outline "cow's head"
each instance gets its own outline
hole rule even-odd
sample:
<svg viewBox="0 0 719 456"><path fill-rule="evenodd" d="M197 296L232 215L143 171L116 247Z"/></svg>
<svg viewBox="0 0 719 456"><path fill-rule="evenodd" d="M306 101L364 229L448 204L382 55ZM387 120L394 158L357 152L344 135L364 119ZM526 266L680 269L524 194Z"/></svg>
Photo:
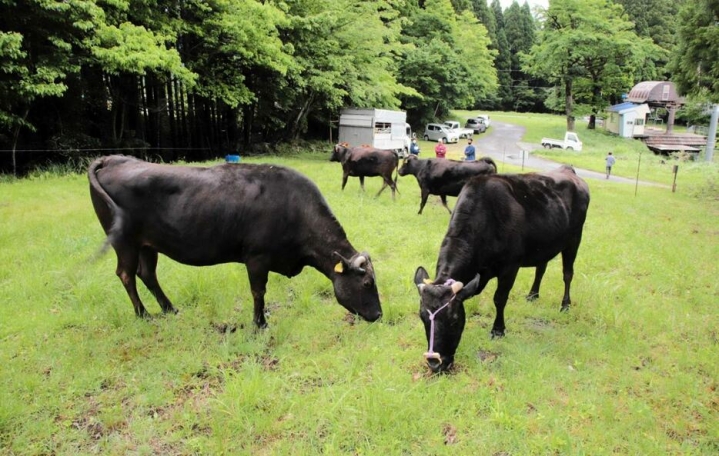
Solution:
<svg viewBox="0 0 719 456"><path fill-rule="evenodd" d="M368 321L376 321L382 316L382 312L372 263L367 253L357 253L349 259L345 258L338 253L333 252L338 262L335 266L334 271L333 281L335 295L339 303L349 311Z"/></svg>
<svg viewBox="0 0 719 456"><path fill-rule="evenodd" d="M348 143L339 143L334 146L330 159L330 161L341 162L348 150Z"/></svg>
<svg viewBox="0 0 719 456"><path fill-rule="evenodd" d="M429 278L428 273L423 267L419 267L415 274L414 280L420 295L420 307L419 314L425 328L425 332L428 343L428 349L425 356L429 368L435 373L447 371L452 367L455 353L459 344L465 324L465 313L463 302L476 293L479 283L479 274L465 286L460 282L449 280L440 284L433 283Z"/></svg>
<svg viewBox="0 0 719 456"><path fill-rule="evenodd" d="M410 155L405 158L402 165L398 171L399 176L404 176L408 174L415 174L417 165L419 163L419 159L414 155Z"/></svg>

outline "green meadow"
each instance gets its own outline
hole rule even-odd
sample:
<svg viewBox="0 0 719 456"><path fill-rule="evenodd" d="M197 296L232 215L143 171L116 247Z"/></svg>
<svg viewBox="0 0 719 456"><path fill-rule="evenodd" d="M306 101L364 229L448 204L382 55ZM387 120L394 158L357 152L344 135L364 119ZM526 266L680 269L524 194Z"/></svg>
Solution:
<svg viewBox="0 0 719 456"><path fill-rule="evenodd" d="M0 454L282 454L663 455L709 455L719 453L719 205L716 164L655 157L628 141L578 129L586 151L570 153L538 150L540 155L602 172L605 151L613 149L620 160L615 173L633 178L641 154L642 179L671 185L671 166L680 164L676 193L667 188L590 179L591 204L575 269L570 312L559 313L563 289L560 259L550 262L538 302L525 302L534 270L521 270L506 309L507 336L491 341L494 282L467 303L467 324L451 375L431 376L424 364L425 338L412 276L420 264L432 273L450 216L433 195L419 217L419 189L413 176L399 178L399 194L393 202L388 189L379 198L380 178L368 178L364 194L353 177L342 192L340 164L329 162L330 144L321 151L242 159L249 163L274 163L294 168L311 178L319 187L356 249L371 253L385 316L372 325L351 317L334 299L330 281L312 268L291 279L271 274L266 297L269 328L260 332L252 326L252 299L244 266L236 264L194 268L160 257L158 279L180 312L166 317L144 286L138 288L152 319L138 319L116 274L114 253L93 259L105 238L91 206L86 175L42 170L22 180L2 179L0 188ZM491 119L527 125L526 142L563 135L563 118L496 113Z"/></svg>

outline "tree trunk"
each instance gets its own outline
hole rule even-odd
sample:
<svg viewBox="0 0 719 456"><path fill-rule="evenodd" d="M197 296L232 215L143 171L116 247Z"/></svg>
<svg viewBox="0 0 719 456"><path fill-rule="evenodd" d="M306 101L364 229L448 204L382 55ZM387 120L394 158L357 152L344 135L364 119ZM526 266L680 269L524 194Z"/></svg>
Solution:
<svg viewBox="0 0 719 456"><path fill-rule="evenodd" d="M571 78L565 78L565 109L567 124L567 131L574 131L575 125L575 119L573 115L573 95L572 91L573 81Z"/></svg>
<svg viewBox="0 0 719 456"><path fill-rule="evenodd" d="M29 113L30 109L31 108L27 107L22 117L22 122L19 123L15 129L13 136L12 151L12 157L13 175L17 178L17 157L16 153L18 140L20 131Z"/></svg>

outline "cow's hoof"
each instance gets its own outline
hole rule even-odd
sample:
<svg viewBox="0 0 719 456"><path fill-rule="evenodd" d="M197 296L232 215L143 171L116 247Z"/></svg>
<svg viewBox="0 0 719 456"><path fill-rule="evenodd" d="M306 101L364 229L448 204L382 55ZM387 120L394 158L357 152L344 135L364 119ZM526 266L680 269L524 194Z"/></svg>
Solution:
<svg viewBox="0 0 719 456"><path fill-rule="evenodd" d="M494 328L491 332L491 339L495 339L502 338L505 336L505 332L504 331L494 330Z"/></svg>
<svg viewBox="0 0 719 456"><path fill-rule="evenodd" d="M560 307L560 312L568 312L570 309L570 305L569 303L567 304L562 304L561 309Z"/></svg>
<svg viewBox="0 0 719 456"><path fill-rule="evenodd" d="M526 296L526 300L531 302L536 300L539 298L539 294L537 293L530 293Z"/></svg>

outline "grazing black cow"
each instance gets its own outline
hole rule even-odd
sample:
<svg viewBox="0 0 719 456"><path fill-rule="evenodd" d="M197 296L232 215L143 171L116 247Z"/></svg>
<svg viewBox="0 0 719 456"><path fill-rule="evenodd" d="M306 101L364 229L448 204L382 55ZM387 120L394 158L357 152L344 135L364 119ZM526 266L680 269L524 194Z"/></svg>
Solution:
<svg viewBox="0 0 719 456"><path fill-rule="evenodd" d="M246 265L254 302L254 322L259 327L265 327L264 302L265 289L269 271L292 277L300 273L305 266L313 266L332 281L336 298L343 307L369 321L378 320L382 313L372 264L368 255L355 250L315 184L295 171L275 165L225 164L207 168L152 164L127 156L110 156L96 159L89 167L90 194L95 211L107 236L106 246L111 244L117 255L117 272L139 317L147 315L136 288L137 274L155 297L164 312L177 312L157 282L156 269L159 252L183 264L203 266L237 261Z"/></svg>
<svg viewBox="0 0 719 456"><path fill-rule="evenodd" d="M496 316L491 333L494 338L505 334L504 308L520 267L536 267L535 278L527 299L538 299L540 284L548 262L560 253L562 257L564 288L561 310L567 310L570 304L570 286L573 276L573 266L580 244L590 198L587 184L568 165L549 172L518 175L495 175L475 177L466 184L459 197L438 257L435 280L431 281L426 270L419 266L413 278L421 296L420 316L424 323L429 349L425 356L432 371L437 372L450 368L463 331L465 319L463 301L481 292L491 278L498 278L498 285L494 297Z"/></svg>
<svg viewBox="0 0 719 456"><path fill-rule="evenodd" d="M338 144L334 146L330 161L341 162L343 171L342 190L344 190L348 177L353 176L359 178L362 190L364 191L364 177L370 177L381 176L383 180L383 184L376 196L379 196L388 185L392 191L392 198L395 199L396 184L397 174L392 181L392 173L398 169L399 159L395 151L379 149L371 147L356 147L350 148L343 144Z"/></svg>
<svg viewBox="0 0 719 456"><path fill-rule="evenodd" d="M419 159L415 156L411 155L405 159L398 173L401 177L412 173L416 178L421 190L421 202L418 214L421 214L430 194L439 195L443 205L451 214L452 212L447 205L446 196L458 196L465 183L471 178L478 175L493 174L497 172L497 166L491 158L485 157L477 161L463 162L444 159Z"/></svg>

